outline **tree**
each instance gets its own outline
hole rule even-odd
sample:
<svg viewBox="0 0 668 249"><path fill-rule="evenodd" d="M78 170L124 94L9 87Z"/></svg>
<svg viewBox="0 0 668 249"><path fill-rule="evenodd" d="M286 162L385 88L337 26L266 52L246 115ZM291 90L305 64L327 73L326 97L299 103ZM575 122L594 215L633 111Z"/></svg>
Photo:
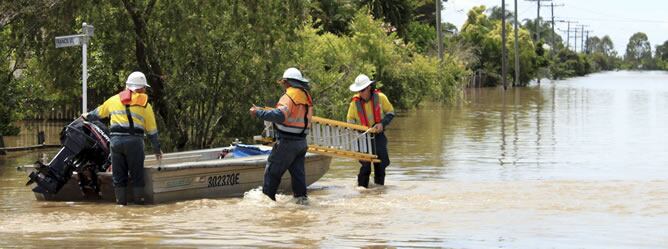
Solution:
<svg viewBox="0 0 668 249"><path fill-rule="evenodd" d="M646 34L642 32L638 32L631 36L627 45L625 57L625 62L632 68L643 68L648 69L647 67L650 62L652 58L652 52L650 43Z"/></svg>
<svg viewBox="0 0 668 249"><path fill-rule="evenodd" d="M606 35L601 38L599 46L600 52L604 53L605 55L610 56L613 54L614 50L614 45L611 39L608 35Z"/></svg>
<svg viewBox="0 0 668 249"><path fill-rule="evenodd" d="M599 37L595 36L591 37L590 37L585 41L585 45L587 49L586 53L593 53L598 52L602 53L601 40Z"/></svg>
<svg viewBox="0 0 668 249"><path fill-rule="evenodd" d="M417 21L421 23L430 25L434 28L436 21L436 5L434 0L414 0L414 21Z"/></svg>
<svg viewBox="0 0 668 249"><path fill-rule="evenodd" d="M26 94L26 88L21 87L17 79L21 74L21 72L29 62L29 54L26 50L35 40L36 28L26 29L30 26L26 24L26 18L34 18L51 9L56 4L51 1L41 1L36 3L20 0L16 2L4 2L0 3L0 114L0 147L4 147L3 137L18 134L20 130L13 124L19 117L23 109L24 103L29 102L30 94Z"/></svg>
<svg viewBox="0 0 668 249"><path fill-rule="evenodd" d="M666 41L661 45L656 46L655 53L655 58L665 61L668 61L668 41Z"/></svg>
<svg viewBox="0 0 668 249"><path fill-rule="evenodd" d="M495 85L502 80L500 79L501 71L501 22L498 20L491 20L484 14L487 7L483 6L473 7L469 12L467 19L462 28L460 34L460 38L470 46L474 48L475 54L479 60L470 66L472 70L477 70L481 69L492 76L486 84L491 85ZM526 84L534 75L537 69L537 64L539 56L536 53L536 48L532 41L528 30L522 28L519 30L520 66L520 81L522 85ZM510 48L509 54L514 54L514 39L507 39L506 47ZM508 33L512 33L513 29L510 24L507 24ZM510 71L514 70L514 63L510 63Z"/></svg>
<svg viewBox="0 0 668 249"><path fill-rule="evenodd" d="M395 28L400 37L405 37L410 22L413 18L413 8L414 10L413 2L409 0L361 0L361 4L368 6L371 12L376 19L381 19L389 23Z"/></svg>
<svg viewBox="0 0 668 249"><path fill-rule="evenodd" d="M501 12L502 12L502 8L498 6L493 6L492 8L488 9L487 13L488 13L490 21L491 20L501 20L503 16ZM512 24L510 25L514 25L514 14L511 10L506 10L505 16L506 20L506 22Z"/></svg>
<svg viewBox="0 0 668 249"><path fill-rule="evenodd" d="M654 57L657 63L657 68L660 69L664 70L668 70L668 41L666 41L661 45L656 46L655 53L655 57Z"/></svg>
<svg viewBox="0 0 668 249"><path fill-rule="evenodd" d="M548 43L552 41L552 37L554 37L555 43L561 43L562 39L560 35L552 32L552 27L550 22L544 22L541 17L539 26L540 30L540 37L543 42L548 42ZM532 37L535 41L536 37L536 25L535 20L531 19L524 19L524 23L523 27L531 32Z"/></svg>
<svg viewBox="0 0 668 249"><path fill-rule="evenodd" d="M310 12L313 19L313 25L315 29L320 29L324 32L328 32L339 35L347 34L349 31L348 25L354 16L357 6L352 0L320 0L316 1L313 1L310 7L311 8Z"/></svg>

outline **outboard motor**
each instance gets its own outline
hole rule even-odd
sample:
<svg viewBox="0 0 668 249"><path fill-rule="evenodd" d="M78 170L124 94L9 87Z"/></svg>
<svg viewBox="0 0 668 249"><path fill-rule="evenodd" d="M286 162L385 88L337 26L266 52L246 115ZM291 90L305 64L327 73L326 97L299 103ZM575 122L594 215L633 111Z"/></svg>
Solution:
<svg viewBox="0 0 668 249"><path fill-rule="evenodd" d="M110 167L110 151L108 131L105 125L98 121L86 121L82 118L78 118L62 129L60 136L62 147L57 154L47 165L37 162L35 166L36 171L32 172L29 176L30 180L26 184L38 183L32 191L44 194L55 194L65 185L72 175L75 170L79 177L79 183L84 195L91 194L98 195L99 191L99 186L97 183L97 172L104 172Z"/></svg>

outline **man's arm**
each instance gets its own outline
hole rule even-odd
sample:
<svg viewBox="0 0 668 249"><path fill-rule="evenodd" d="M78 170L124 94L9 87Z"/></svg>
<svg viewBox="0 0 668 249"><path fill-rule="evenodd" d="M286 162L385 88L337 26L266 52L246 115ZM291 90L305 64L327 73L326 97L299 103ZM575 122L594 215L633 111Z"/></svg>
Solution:
<svg viewBox="0 0 668 249"><path fill-rule="evenodd" d="M393 119L395 115L394 109L387 96L383 94L382 94L380 99L383 110L385 114L384 118L381 121L384 127L385 127L390 124Z"/></svg>
<svg viewBox="0 0 668 249"><path fill-rule="evenodd" d="M108 118L110 114L108 111L109 99L95 109L87 113L82 113L82 117L87 120L97 120L105 118Z"/></svg>
<svg viewBox="0 0 668 249"><path fill-rule="evenodd" d="M145 119L146 120L145 124L146 134L148 138L152 145L153 151L156 156L156 160L161 160L162 156L161 145L159 141L159 137L158 132L157 125L152 107L149 103L146 108Z"/></svg>
<svg viewBox="0 0 668 249"><path fill-rule="evenodd" d="M355 103L356 102L351 102L349 106L348 113L347 111L346 119L348 123L357 124L358 117L357 116L357 109Z"/></svg>
<svg viewBox="0 0 668 249"><path fill-rule="evenodd" d="M257 109L255 112L255 116L260 119L276 123L281 123L285 121L285 116L281 110L281 108L285 108L287 110L287 106L279 106L281 107L269 110L268 110Z"/></svg>

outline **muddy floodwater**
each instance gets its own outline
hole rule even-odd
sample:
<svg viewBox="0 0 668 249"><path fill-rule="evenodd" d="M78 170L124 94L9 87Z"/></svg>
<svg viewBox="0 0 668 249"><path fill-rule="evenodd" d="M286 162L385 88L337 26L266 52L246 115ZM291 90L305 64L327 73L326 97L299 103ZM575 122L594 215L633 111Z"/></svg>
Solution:
<svg viewBox="0 0 668 249"><path fill-rule="evenodd" d="M192 200L158 205L120 207L112 204L35 201L30 189L24 186L27 179L25 173L16 171L16 166L37 161L45 151L51 158L56 150L13 152L0 157L0 248L99 247L324 247L328 248L357 247L534 248L668 248L668 74L660 72L608 72L560 81L544 81L539 85L505 91L499 88L467 90L464 104L449 106L429 103L416 110L400 113L387 130L391 163L384 187L356 188L357 161L336 159L325 177L309 187L310 206L295 205L290 196L280 195L276 204L264 198L258 189L250 191L242 198ZM57 138L58 128L47 133L47 140ZM4 143L13 144L12 137L7 137Z"/></svg>

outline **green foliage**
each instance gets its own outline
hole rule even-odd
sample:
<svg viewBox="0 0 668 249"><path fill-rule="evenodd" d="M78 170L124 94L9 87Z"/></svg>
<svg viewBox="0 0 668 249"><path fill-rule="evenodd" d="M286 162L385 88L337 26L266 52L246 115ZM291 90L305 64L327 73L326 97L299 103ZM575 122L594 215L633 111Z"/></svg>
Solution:
<svg viewBox="0 0 668 249"><path fill-rule="evenodd" d="M349 31L348 25L355 13L358 6L353 0L318 0L311 3L311 15L313 19L313 27L321 30L324 32L328 32L339 35L347 34Z"/></svg>
<svg viewBox="0 0 668 249"><path fill-rule="evenodd" d="M555 43L561 43L564 39L559 35L552 32L552 27L550 22L541 19L540 25L538 25L540 36L541 42L551 44L553 38ZM537 37L536 28L536 24L535 19L526 19L525 23L523 27L531 32L531 36L534 41Z"/></svg>
<svg viewBox="0 0 668 249"><path fill-rule="evenodd" d="M551 65L550 69L554 79L561 79L576 76L583 76L587 74L592 72L592 67L591 63L585 54L577 54L570 50L566 49L562 49L557 52L555 62Z"/></svg>
<svg viewBox="0 0 668 249"><path fill-rule="evenodd" d="M305 12L305 6L298 0L289 5L279 1L264 2L246 1L237 2L221 1L203 1L194 7L187 1L172 1L156 7L154 21L150 23L149 29L155 36L156 47L161 51L159 59L168 74L165 83L165 97L169 99L163 107L169 110L176 126L166 130L175 142L186 137L188 146L200 148L223 143L236 136L247 136L260 131L260 123L249 117L247 110L253 104L261 105L277 100L281 93L279 86L275 83L286 66L304 67L300 65L286 65L285 62L299 53L291 48L291 44L300 42L294 31L301 26L300 18Z"/></svg>
<svg viewBox="0 0 668 249"><path fill-rule="evenodd" d="M16 120L19 109L18 101L20 98L18 91L18 87L16 87L14 74L19 68L23 64L22 57L17 50L21 45L15 33L11 27L4 27L0 32L0 146L2 146L2 136L14 135L18 134L19 130L16 126L12 125L14 120Z"/></svg>
<svg viewBox="0 0 668 249"><path fill-rule="evenodd" d="M666 41L661 45L656 46L655 52L655 56L654 57L657 62L657 69L664 70L668 70L668 41Z"/></svg>
<svg viewBox="0 0 668 249"><path fill-rule="evenodd" d="M435 28L431 25L418 22L414 21L409 24L407 34L406 40L413 43L415 45L418 52L423 53L431 52L432 53L437 50L437 34Z"/></svg>
<svg viewBox="0 0 668 249"><path fill-rule="evenodd" d="M478 63L472 65L473 69L481 69L492 76L486 84L491 85L495 85L501 82L501 65L502 51L501 22L497 20L490 20L484 13L486 9L484 6L475 7L469 12L467 20L463 26L462 31L460 35L462 40L471 46L477 48L475 53L479 59ZM524 85L534 76L541 56L536 54L536 50L532 41L528 30L521 28L518 32L520 63L520 84ZM507 39L506 46L509 55L514 54L514 39ZM506 24L507 35L514 32L511 24ZM510 73L514 70L514 63L508 63Z"/></svg>
<svg viewBox="0 0 668 249"><path fill-rule="evenodd" d="M400 37L405 37L406 32L409 24L413 18L414 4L412 0L361 0L362 3L368 7L375 18L387 22L393 26Z"/></svg>
<svg viewBox="0 0 668 249"><path fill-rule="evenodd" d="M644 69L642 68L650 69L653 67L652 58L652 52L650 43L646 34L642 32L638 32L631 36L627 45L624 61L629 69Z"/></svg>
<svg viewBox="0 0 668 249"><path fill-rule="evenodd" d="M668 41L666 41L661 45L656 46L655 53L655 58L658 59L665 61L668 61Z"/></svg>
<svg viewBox="0 0 668 249"><path fill-rule="evenodd" d="M299 34L303 41L295 51L303 51L304 55L296 56L293 64L304 65L307 76L311 78L314 98L317 104L317 115L342 119L345 115L350 99L354 93L349 91L348 87L359 73L363 73L380 82L381 90L388 95L396 108L409 108L415 106L425 99L430 98L445 100L451 100L459 97L456 92L461 88L461 83L466 71L463 66L448 58L448 63L439 64L436 58L425 56L416 52L415 47L404 45L395 33L385 34L382 22L373 19L360 10L351 23L351 35L346 37L339 37L332 34L318 35L319 31L311 28L306 28Z"/></svg>

